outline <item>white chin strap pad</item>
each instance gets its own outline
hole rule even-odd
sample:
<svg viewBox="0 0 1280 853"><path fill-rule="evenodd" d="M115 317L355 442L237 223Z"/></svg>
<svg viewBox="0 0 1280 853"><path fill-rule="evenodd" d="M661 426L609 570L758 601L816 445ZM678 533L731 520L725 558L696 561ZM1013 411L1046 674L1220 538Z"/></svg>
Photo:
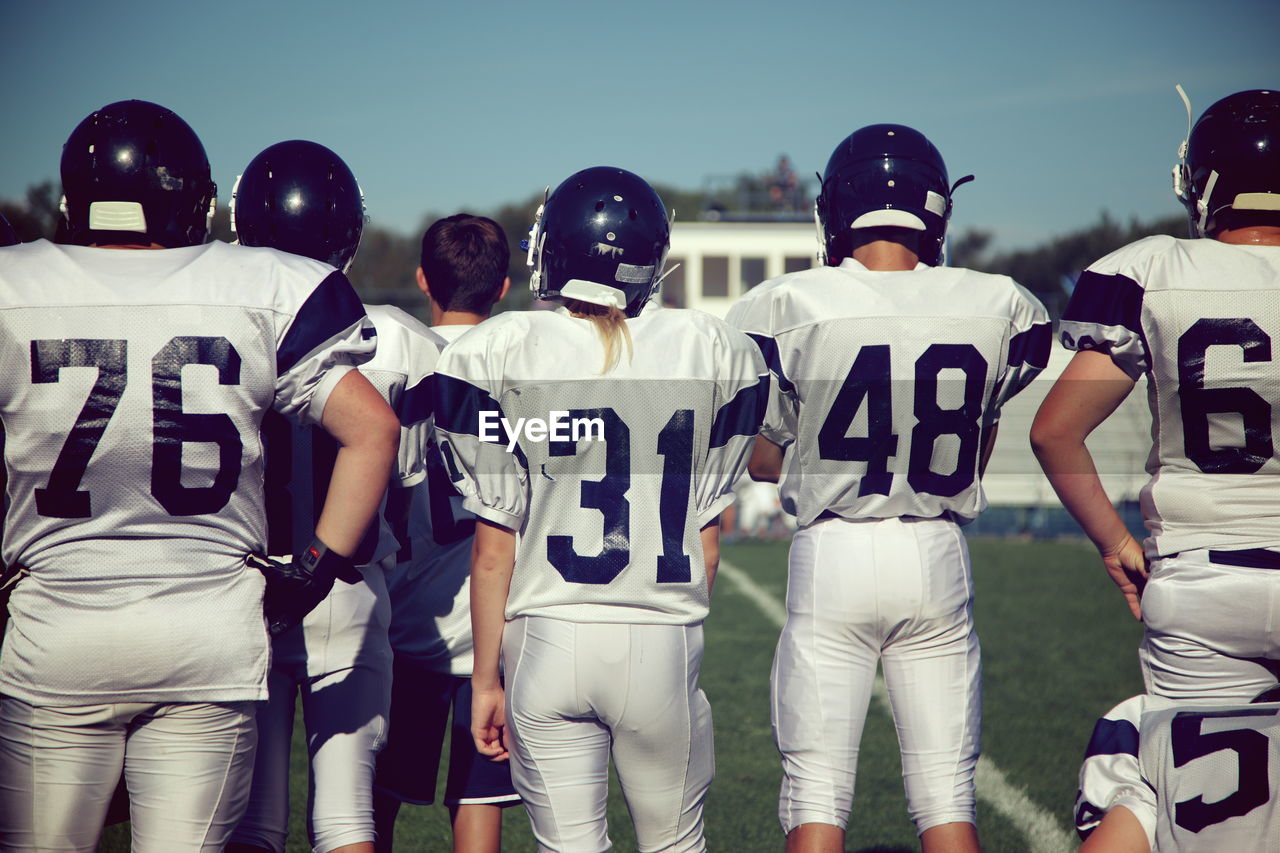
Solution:
<svg viewBox="0 0 1280 853"><path fill-rule="evenodd" d="M615 307L621 310L625 310L626 304L626 295L624 291L616 288L594 282L576 279L570 279L560 288L560 296L567 299L571 298L592 304Z"/></svg>
<svg viewBox="0 0 1280 853"><path fill-rule="evenodd" d="M104 231L129 231L147 233L147 228L144 210L140 203L128 201L99 201L90 203L89 216L89 229Z"/></svg>

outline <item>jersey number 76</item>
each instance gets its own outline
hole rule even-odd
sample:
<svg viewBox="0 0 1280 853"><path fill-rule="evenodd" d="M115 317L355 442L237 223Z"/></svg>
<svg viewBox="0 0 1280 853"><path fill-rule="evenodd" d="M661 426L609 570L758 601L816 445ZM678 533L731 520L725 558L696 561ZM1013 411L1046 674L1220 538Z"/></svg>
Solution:
<svg viewBox="0 0 1280 853"><path fill-rule="evenodd" d="M182 369L190 363L216 367L219 385L239 385L241 358L225 337L178 336L173 338L152 358L153 429L151 494L170 515L181 516L215 513L228 504L241 472L242 440L230 416L224 413L203 414L185 413L182 407ZM63 368L96 367L99 374L54 463L46 488L35 488L36 511L44 517L85 518L92 516L91 493L78 488L99 442L119 404L127 383L127 341L122 339L59 339L30 341L32 384L57 383ZM220 464L211 485L196 487L184 486L181 481L182 446L188 442L217 444Z"/></svg>

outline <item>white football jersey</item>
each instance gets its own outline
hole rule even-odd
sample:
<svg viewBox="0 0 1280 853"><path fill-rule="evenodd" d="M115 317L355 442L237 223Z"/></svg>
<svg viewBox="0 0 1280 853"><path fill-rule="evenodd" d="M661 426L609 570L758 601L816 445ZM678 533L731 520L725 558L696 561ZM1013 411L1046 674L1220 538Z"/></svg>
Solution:
<svg viewBox="0 0 1280 853"><path fill-rule="evenodd" d="M393 613L389 633L395 654L409 657L430 669L469 677L474 663L469 601L471 552L476 517L462 506L463 498L452 486L437 444L432 440L426 449L426 479L413 487L408 495L406 547L402 549L396 570L387 578ZM471 324L430 327L445 342L450 342L472 328Z"/></svg>
<svg viewBox="0 0 1280 853"><path fill-rule="evenodd" d="M836 266L789 273L753 288L731 308L727 321L748 333L761 348L775 380L763 436L788 450L779 487L783 506L803 527L826 515L851 519L951 515L961 522L975 518L987 504L977 472L983 446L1004 402L1025 387L1046 365L1052 336L1045 309L1034 296L1008 278L956 268L917 266L913 271L873 272L851 258Z"/></svg>
<svg viewBox="0 0 1280 853"><path fill-rule="evenodd" d="M708 596L699 530L732 502L732 485L743 471L761 420L768 391L767 369L752 341L708 314L650 306L627 322L635 349L603 376L603 346L592 321L572 317L565 311L508 313L488 320L450 344L436 366L436 429L445 465L465 499L464 505L482 518L518 531L520 537L506 616L537 615L583 622L694 624L706 617Z"/></svg>
<svg viewBox="0 0 1280 853"><path fill-rule="evenodd" d="M1154 850L1184 853L1280 853L1280 703L1238 704L1183 702L1147 695L1130 698L1110 711L1095 727L1081 770L1076 812L1077 831L1087 837L1111 808L1123 805L1139 819Z"/></svg>
<svg viewBox="0 0 1280 853"><path fill-rule="evenodd" d="M373 357L359 369L394 410L401 424L397 465L392 474L392 485L412 486L426 478L426 443L431 435L431 393L428 381L444 341L420 321L400 309L390 305L364 305L372 325L364 330L369 337L376 333L377 347ZM296 425L270 412L264 420L263 433L267 456L266 479L269 544L267 554L286 557L310 542L326 496L338 447L334 439L318 426ZM385 516L385 498L382 510L352 557L357 566L376 564L399 549L397 538Z"/></svg>
<svg viewBox="0 0 1280 853"><path fill-rule="evenodd" d="M272 250L215 243L171 250L136 251L64 246L39 241L0 250L0 356L9 368L0 380L9 502L3 558L31 570L14 592L0 664L0 691L32 703L77 705L121 701L238 701L264 699L269 645L261 610L263 579L244 559L266 546L260 423L271 408L301 422L319 422L328 394L351 366L367 359L375 346L362 306L344 276L323 264Z"/></svg>
<svg viewBox="0 0 1280 853"><path fill-rule="evenodd" d="M1230 245L1211 239L1184 240L1158 235L1137 241L1097 261L1081 276L1059 326L1062 343L1069 349L1105 351L1130 377L1148 374L1148 397L1153 419L1153 446L1145 468L1151 477L1140 498L1149 534L1145 549L1152 558L1198 548L1239 549L1280 547L1280 458L1275 445L1280 432L1280 353L1272 354L1272 338L1280 336L1280 247Z"/></svg>

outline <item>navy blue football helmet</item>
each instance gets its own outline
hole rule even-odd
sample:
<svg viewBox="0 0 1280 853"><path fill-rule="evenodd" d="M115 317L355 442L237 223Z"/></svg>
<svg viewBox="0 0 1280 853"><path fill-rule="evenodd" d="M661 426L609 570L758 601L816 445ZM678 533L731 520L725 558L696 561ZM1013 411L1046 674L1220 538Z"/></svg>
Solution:
<svg viewBox="0 0 1280 853"><path fill-rule="evenodd" d="M365 220L363 195L352 172L338 155L323 145L303 140L291 140L272 145L257 155L245 169L234 188L231 206L231 226L241 244L249 246L265 246L323 261L345 272L353 261L360 242Z"/></svg>
<svg viewBox="0 0 1280 853"><path fill-rule="evenodd" d="M132 100L112 103L90 114L74 129L64 145L61 161L64 227L59 231L66 242L84 245L95 243L142 244L156 243L168 248L202 244L207 240L216 201L216 189L203 145L189 125L171 110L147 101Z"/></svg>
<svg viewBox="0 0 1280 853"><path fill-rule="evenodd" d="M1201 237L1218 229L1215 218L1227 209L1280 212L1280 90L1251 90L1236 93L1217 101L1204 112L1191 131L1180 153L1181 161L1174 169L1174 191L1188 211L1192 236Z"/></svg>
<svg viewBox="0 0 1280 853"><path fill-rule="evenodd" d="M537 213L528 243L528 265L531 269L530 288L538 300L571 298L594 304L617 307L630 316L637 316L660 283L670 239L670 221L662 200L647 182L629 171L612 167L592 167L571 175L549 195Z"/></svg>
<svg viewBox="0 0 1280 853"><path fill-rule="evenodd" d="M919 260L936 266L941 260L954 187L949 184L945 162L934 145L922 133L901 124L876 124L859 129L842 141L832 153L822 177L822 188L814 207L824 263L835 264L851 254L852 229L882 226L901 227L924 232L919 242ZM966 175L955 186L972 179Z"/></svg>
<svg viewBox="0 0 1280 853"><path fill-rule="evenodd" d="M18 239L15 231L7 219L0 212L0 247L15 245L20 242Z"/></svg>

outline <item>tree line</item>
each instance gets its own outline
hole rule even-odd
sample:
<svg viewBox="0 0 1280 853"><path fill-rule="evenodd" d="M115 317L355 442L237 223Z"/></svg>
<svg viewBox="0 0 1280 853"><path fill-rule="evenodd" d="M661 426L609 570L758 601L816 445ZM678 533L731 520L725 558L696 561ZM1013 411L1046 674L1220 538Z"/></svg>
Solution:
<svg viewBox="0 0 1280 853"><path fill-rule="evenodd" d="M952 236L950 243L950 264L1010 276L1036 294L1046 305L1054 319L1060 316L1079 273L1096 259L1136 239L1153 234L1187 236L1185 216L1170 216L1148 221L1118 222L1104 212L1097 223L1072 231L1030 248L992 253L993 231L973 227ZM414 285L414 272L419 262L421 234L404 235L371 223L366 229L349 277L365 302L394 304L426 320L426 303ZM473 211L497 220L511 240L511 291L497 310L522 310L530 304L525 254L518 244L526 237L542 195L538 194L492 211ZM28 187L25 199L0 201L0 212L10 221L21 241L56 237L60 194L52 181L48 181ZM660 196L687 220L697 219L699 213L718 202L704 193L657 185ZM233 240L227 205L221 205L214 216L214 239ZM433 216L424 219L424 226L434 220Z"/></svg>

